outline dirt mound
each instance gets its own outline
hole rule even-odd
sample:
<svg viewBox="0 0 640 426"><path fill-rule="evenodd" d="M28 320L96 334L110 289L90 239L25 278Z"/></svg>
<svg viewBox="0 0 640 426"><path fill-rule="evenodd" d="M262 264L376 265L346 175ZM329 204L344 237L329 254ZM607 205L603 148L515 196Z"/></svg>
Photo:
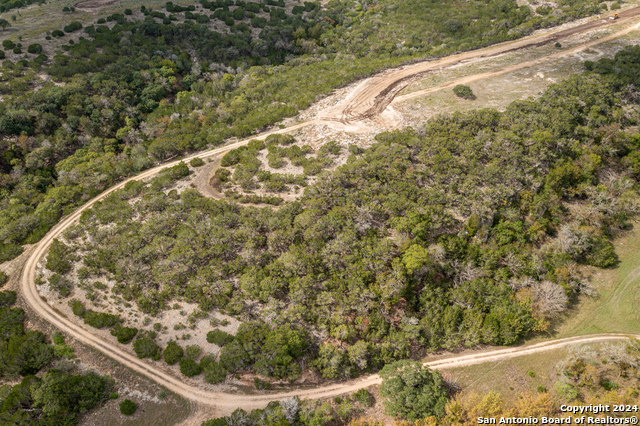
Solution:
<svg viewBox="0 0 640 426"><path fill-rule="evenodd" d="M112 5L117 3L121 0L86 0L76 3L74 7L77 9L89 10L94 9L98 9L103 7Z"/></svg>

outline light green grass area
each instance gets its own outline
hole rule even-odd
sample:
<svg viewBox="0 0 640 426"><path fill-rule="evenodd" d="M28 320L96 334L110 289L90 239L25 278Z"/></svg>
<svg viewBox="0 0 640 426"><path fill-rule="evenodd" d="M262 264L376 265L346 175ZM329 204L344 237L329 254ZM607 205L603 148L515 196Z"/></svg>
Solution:
<svg viewBox="0 0 640 426"><path fill-rule="evenodd" d="M634 375L622 377L615 363L611 362L611 354L624 353L625 341L574 345L564 348L515 358L503 361L445 370L441 372L445 378L458 384L463 393L463 398L472 394L486 395L489 391L499 393L507 404L515 402L521 394L527 392L533 394L546 390L555 401L566 401L566 396L561 395L554 386L559 381L563 383L569 382L577 385L579 397L583 398L589 395L601 395L607 391L600 385L581 385L577 377L568 377L564 374L578 358L582 358L586 364L595 367L602 382L608 381L619 389L624 389L637 386L638 382Z"/></svg>
<svg viewBox="0 0 640 426"><path fill-rule="evenodd" d="M620 50L626 46L640 43L640 32L636 31L577 53L549 59L543 59L547 56L592 40L623 28L623 26L607 28L596 34L588 34L563 43L561 49L549 45L506 54L493 58L461 65L430 75L410 85L401 92L399 96L449 83L454 80L534 60L541 60L538 64L492 77L481 79L468 84L478 99L471 101L457 98L450 87L403 102L393 104L393 108L409 120L411 126L418 126L426 119L445 113L464 112L488 108L504 110L512 101L534 99L544 92L550 84L559 82L573 74L584 72L583 62L587 60L596 61L603 57L611 58Z"/></svg>
<svg viewBox="0 0 640 426"><path fill-rule="evenodd" d="M559 364L569 356L569 349L560 349L542 353L518 357L504 361L487 363L477 365L446 370L442 372L444 377L457 383L466 394L474 392L478 394L485 394L492 391L499 393L508 401L515 400L518 394L525 392L536 393L538 386L543 386L549 390L553 389L553 384L559 379L561 372ZM535 377L529 376L529 371L533 372Z"/></svg>
<svg viewBox="0 0 640 426"><path fill-rule="evenodd" d="M41 43L45 48L60 45L60 40L56 39L46 42L44 38L46 34L56 29L60 29L74 21L79 21L85 26L95 22L99 17L105 17L114 13L123 13L126 7L139 12L141 2L133 0L122 0L118 3L87 11L77 9L74 13L62 12L63 7L72 7L80 0L53 0L43 4L33 4L27 7L8 11L0 14L0 18L8 20L12 26L5 31L0 31L0 41L7 39L18 41L18 37L22 37L24 41ZM157 9L165 5L166 0L145 0L145 6ZM76 39L80 36L87 36L82 30L73 35L67 35L61 40L65 41L70 38ZM143 15L136 12L135 18L143 20ZM10 17L15 16L15 21Z"/></svg>
<svg viewBox="0 0 640 426"><path fill-rule="evenodd" d="M590 269L591 277L590 281L599 294L595 297L583 297L564 317L560 319L554 329L553 336L557 338L597 333L612 332L633 333L640 334L640 224L636 223L633 229L613 242L620 259L618 267L606 270Z"/></svg>

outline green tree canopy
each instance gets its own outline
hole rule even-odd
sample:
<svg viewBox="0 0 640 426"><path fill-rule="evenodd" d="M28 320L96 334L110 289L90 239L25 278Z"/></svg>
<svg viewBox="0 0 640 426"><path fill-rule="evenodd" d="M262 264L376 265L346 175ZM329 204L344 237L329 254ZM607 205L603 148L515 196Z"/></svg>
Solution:
<svg viewBox="0 0 640 426"><path fill-rule="evenodd" d="M437 371L433 371L417 362L411 361L398 361L387 365L381 370L380 375L383 379L380 389L381 394L385 399L384 403L387 414L412 421L430 416L440 417L444 415L444 410L447 399L447 394L442 377Z"/></svg>

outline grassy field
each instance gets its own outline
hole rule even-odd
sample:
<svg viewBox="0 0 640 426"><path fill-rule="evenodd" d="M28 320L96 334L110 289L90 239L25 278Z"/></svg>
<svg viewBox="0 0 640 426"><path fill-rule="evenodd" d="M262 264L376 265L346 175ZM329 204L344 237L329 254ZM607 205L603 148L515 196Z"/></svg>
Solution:
<svg viewBox="0 0 640 426"><path fill-rule="evenodd" d="M473 393L485 394L491 391L502 394L507 399L511 396L515 399L518 393L527 392L536 393L538 386L543 386L548 389L552 389L554 384L558 379L560 372L558 364L569 356L569 350L565 348L538 354L519 357L495 363L488 363L452 369L443 371L443 376L458 383L465 394ZM534 373L534 378L529 375L530 371Z"/></svg>
<svg viewBox="0 0 640 426"><path fill-rule="evenodd" d="M640 224L636 223L633 229L613 242L621 261L617 267L605 270L590 269L592 285L598 290L598 296L590 298L584 298L572 309L568 311L564 318L560 318L553 331L553 336L557 338L588 334L607 332L640 333Z"/></svg>
<svg viewBox="0 0 640 426"><path fill-rule="evenodd" d="M547 352L519 357L497 363L490 363L447 370L442 372L444 377L458 384L463 392L460 397L464 398L474 394L485 395L489 392L495 392L500 394L506 403L510 404L516 401L520 394L527 392L533 394L547 390L553 398L559 401L566 398L559 393L554 386L558 381L565 383L568 379L563 372L578 358L582 358L589 365L596 367L602 380L609 380L620 389L637 386L637 379L632 375L626 378L620 376L615 366L610 360L610 354L616 353L616 348L622 348L623 342L615 343L576 345L565 348ZM599 386L578 386L579 393L583 398L587 395L600 395L606 391Z"/></svg>

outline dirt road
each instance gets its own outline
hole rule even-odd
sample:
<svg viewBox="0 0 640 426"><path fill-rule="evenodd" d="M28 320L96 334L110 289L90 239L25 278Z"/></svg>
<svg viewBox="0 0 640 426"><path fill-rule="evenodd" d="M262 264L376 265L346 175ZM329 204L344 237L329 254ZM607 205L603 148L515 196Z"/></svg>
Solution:
<svg viewBox="0 0 640 426"><path fill-rule="evenodd" d="M337 123L346 129L357 128L357 123L364 120L373 118L381 114L401 90L413 82L430 74L465 63L472 60L486 59L512 52L538 47L556 42L572 35L589 31L615 23L620 23L640 15L640 7L634 7L619 13L619 19L610 21L607 17L597 19L571 28L537 35L517 40L498 44L485 48L450 56L434 61L423 62L400 68L386 71L365 80L343 101L319 114L317 120L328 124ZM534 65L550 57L546 56L537 60L517 65L512 69ZM449 84L421 91L422 94L448 87ZM607 37L615 38L633 30L628 29ZM550 56L555 57L572 53L566 50ZM497 75L490 72L480 75L478 79ZM607 40L602 39L589 42L593 45ZM406 96L421 96L417 93Z"/></svg>
<svg viewBox="0 0 640 426"><path fill-rule="evenodd" d="M163 169L197 157L202 158L217 156L247 143L248 139L223 147L200 153L153 168L114 186L89 202L64 219L29 251L20 284L25 301L44 319L79 341L100 351L135 371L152 379L178 394L202 404L216 407L220 415L227 414L239 407L249 409L264 407L270 401L296 395L305 398L318 398L335 396L380 383L380 376L373 375L351 381L309 389L302 389L290 392L249 395L228 394L206 391L186 384L181 380L168 373L159 365L144 361L125 351L116 344L104 341L55 311L39 294L35 285L37 266L42 260L54 238L58 238L65 230L76 222L82 213L98 201L124 186L128 181L144 179L153 176ZM316 121L300 123L285 129L277 130L256 136L250 139L263 139L270 134L291 132L313 123L336 121L346 123L379 114L387 106L399 91L413 80L431 72L475 58L492 56L523 48L528 48L548 43L581 31L587 31L607 24L600 19L571 29L494 46L484 49L386 72L366 80L343 102L321 114ZM624 340L628 336L617 334L603 334L550 341L533 345L493 350L446 358L427 363L431 368L444 369L502 360L577 344L619 340ZM640 7L621 12L621 20L640 15Z"/></svg>
<svg viewBox="0 0 640 426"><path fill-rule="evenodd" d="M189 385L165 371L157 365L140 359L124 350L116 344L104 341L67 318L58 314L39 294L35 285L37 266L42 260L54 238L60 237L64 231L78 220L82 212L88 209L96 202L103 199L113 192L123 187L128 181L144 179L153 176L163 169L197 157L205 158L219 155L237 147L246 144L249 140L243 140L227 146L195 155L151 169L116 185L78 209L55 227L33 248L26 263L20 283L23 297L38 315L75 339L100 351L133 370L151 379L184 397L206 405L215 406L219 415L225 415L240 407L247 410L264 407L270 401L298 395L302 398L316 398L331 397L353 392L359 389L380 383L381 379L377 374L346 382L308 389L304 389L288 392L253 395L240 395L206 391ZM546 351L577 344L624 340L630 336L619 334L601 334L589 336L570 338L550 341L533 345L492 350L459 356L455 356L426 363L430 367L436 369L445 369L503 360L525 355ZM309 124L301 123L289 128L263 134L255 138L262 139L270 134L289 132Z"/></svg>

